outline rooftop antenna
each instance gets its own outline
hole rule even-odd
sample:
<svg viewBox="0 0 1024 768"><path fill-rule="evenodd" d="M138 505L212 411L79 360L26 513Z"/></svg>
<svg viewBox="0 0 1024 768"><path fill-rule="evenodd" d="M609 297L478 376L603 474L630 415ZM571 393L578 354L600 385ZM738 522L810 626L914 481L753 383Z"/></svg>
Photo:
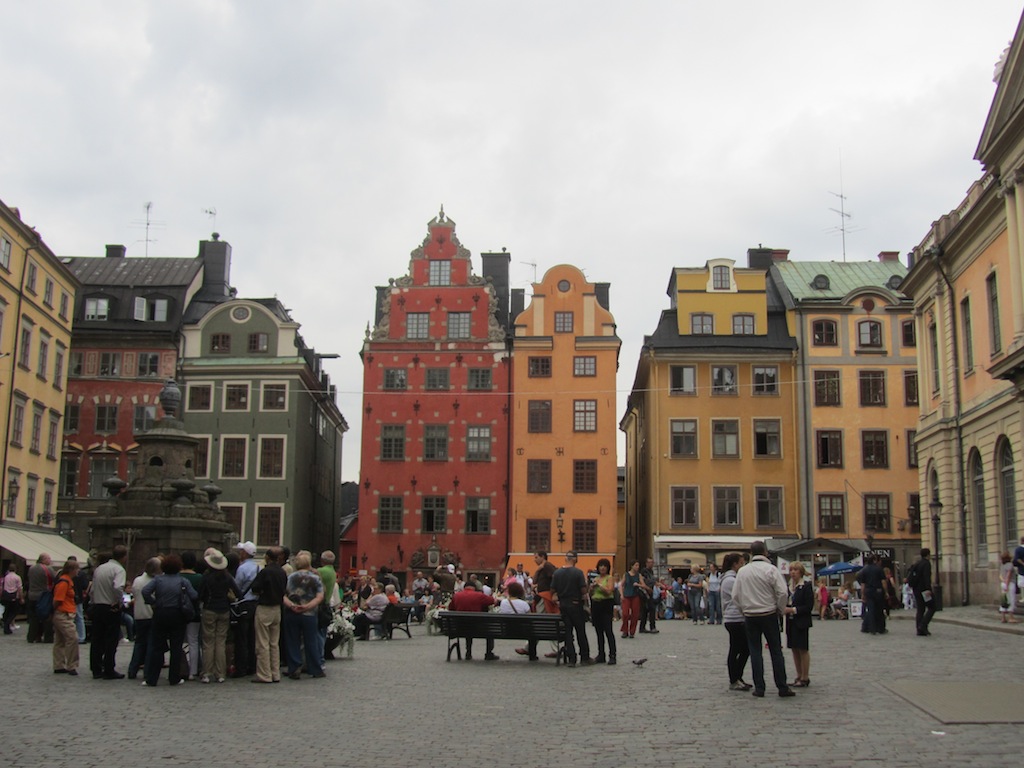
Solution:
<svg viewBox="0 0 1024 768"><path fill-rule="evenodd" d="M536 283L537 281L537 266L538 266L536 262L522 262L520 263L528 266L532 266L533 270L533 282Z"/></svg>
<svg viewBox="0 0 1024 768"><path fill-rule="evenodd" d="M215 207L211 207L207 208L203 208L202 212L211 218L214 231L216 229L216 223L217 211Z"/></svg>
<svg viewBox="0 0 1024 768"><path fill-rule="evenodd" d="M845 211L845 202L846 198L844 194L842 162L842 157L840 151L840 193L828 192L839 199L839 208L828 208L840 216L840 222L838 229L841 234L842 240L842 250L843 262L846 262L846 238L847 232L858 231L849 227L849 221L851 218L851 214ZM833 227L831 231L837 230Z"/></svg>
<svg viewBox="0 0 1024 768"><path fill-rule="evenodd" d="M163 222L153 220L152 217L153 202L149 201L144 204L145 214L145 221L141 222L137 221L132 223L132 227L145 227L145 254L148 258L148 249L150 242L157 242L150 237L151 229L164 227Z"/></svg>

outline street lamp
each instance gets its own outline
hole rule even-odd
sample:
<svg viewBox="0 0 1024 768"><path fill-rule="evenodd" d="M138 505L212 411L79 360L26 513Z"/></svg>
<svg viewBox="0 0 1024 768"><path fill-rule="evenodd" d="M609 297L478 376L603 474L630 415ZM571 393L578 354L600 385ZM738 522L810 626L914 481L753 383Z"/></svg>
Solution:
<svg viewBox="0 0 1024 768"><path fill-rule="evenodd" d="M941 606L940 558L939 549L940 551L940 531L941 513L944 506L936 496L929 504L929 508L932 514L931 517L933 528L933 542L935 549L935 577L934 581L936 596L936 604Z"/></svg>

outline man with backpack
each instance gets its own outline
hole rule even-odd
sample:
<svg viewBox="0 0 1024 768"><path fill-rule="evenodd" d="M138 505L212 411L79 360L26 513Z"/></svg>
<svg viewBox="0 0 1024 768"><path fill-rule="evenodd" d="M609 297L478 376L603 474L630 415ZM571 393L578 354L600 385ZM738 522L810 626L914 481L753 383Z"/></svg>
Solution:
<svg viewBox="0 0 1024 768"><path fill-rule="evenodd" d="M46 611L47 615L41 618L36 604L44 594L52 590L54 583L54 574L51 568L52 557L47 553L41 553L38 557L36 563L29 568L28 575L28 585L26 610L28 621L27 642L32 643L42 642L53 643L53 631L51 611Z"/></svg>
<svg viewBox="0 0 1024 768"><path fill-rule="evenodd" d="M927 636L931 634L928 628L930 622L936 610L936 605L932 588L932 579L929 548L922 548L920 552L921 556L919 560L912 565L907 575L907 582L913 592L916 605L917 636Z"/></svg>

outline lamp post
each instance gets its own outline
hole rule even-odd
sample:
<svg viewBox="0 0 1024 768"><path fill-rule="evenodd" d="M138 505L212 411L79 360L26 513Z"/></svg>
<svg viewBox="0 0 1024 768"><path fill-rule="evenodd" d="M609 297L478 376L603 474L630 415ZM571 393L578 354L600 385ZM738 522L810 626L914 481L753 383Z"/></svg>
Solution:
<svg viewBox="0 0 1024 768"><path fill-rule="evenodd" d="M942 590L940 578L940 531L941 513L944 505L935 497L929 504L929 508L932 514L931 517L933 528L933 542L935 549L935 571L934 588L936 604L940 608L942 604Z"/></svg>

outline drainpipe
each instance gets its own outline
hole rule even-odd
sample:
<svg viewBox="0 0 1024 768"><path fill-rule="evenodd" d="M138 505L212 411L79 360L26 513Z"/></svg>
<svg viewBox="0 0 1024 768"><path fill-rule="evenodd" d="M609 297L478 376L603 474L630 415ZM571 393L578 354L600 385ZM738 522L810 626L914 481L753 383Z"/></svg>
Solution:
<svg viewBox="0 0 1024 768"><path fill-rule="evenodd" d="M946 287L949 300L950 335L953 369L954 424L956 438L956 459L959 485L957 504L960 522L963 591L962 605L969 605L970 601L968 544L965 485L965 469L963 445L962 402L960 375L959 342L956 309L956 301L953 285L942 263L944 249L938 244L926 250L924 255L931 258Z"/></svg>

